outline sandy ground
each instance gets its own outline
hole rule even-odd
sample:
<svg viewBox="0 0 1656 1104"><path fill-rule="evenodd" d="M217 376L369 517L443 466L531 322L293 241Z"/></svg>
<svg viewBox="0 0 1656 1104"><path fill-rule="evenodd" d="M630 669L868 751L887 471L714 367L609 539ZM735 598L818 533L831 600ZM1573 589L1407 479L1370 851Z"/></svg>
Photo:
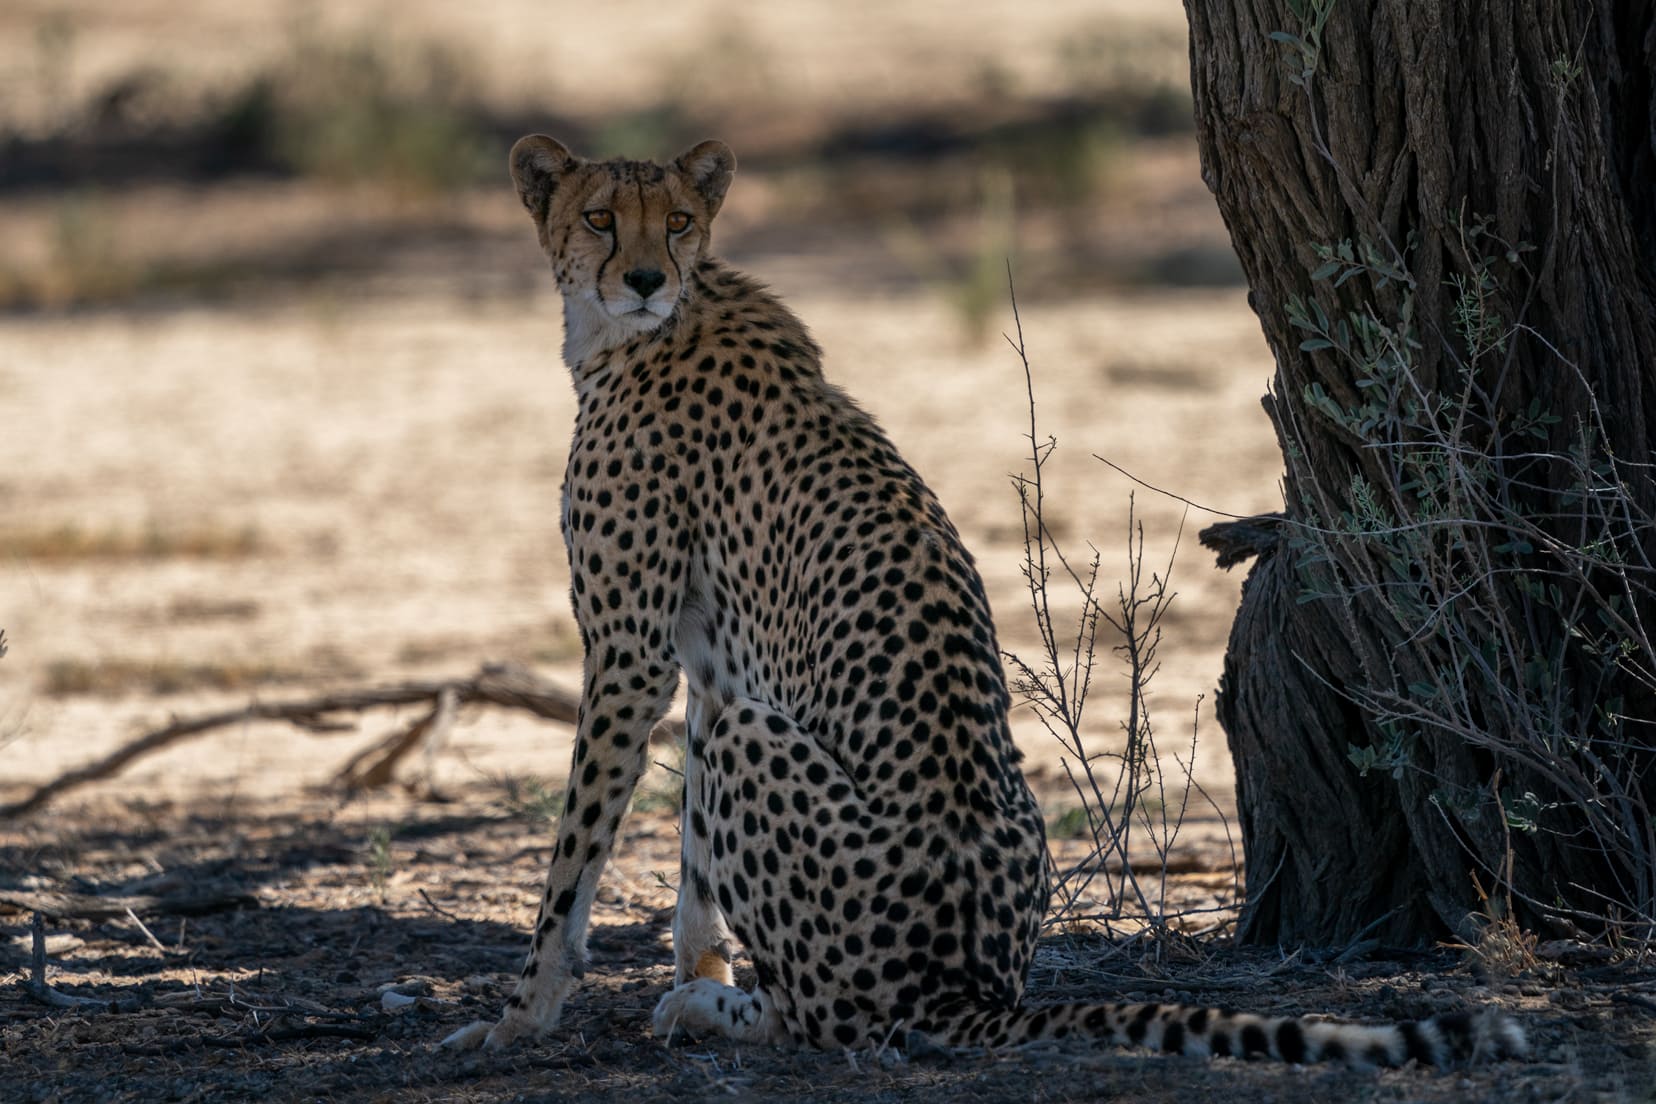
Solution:
<svg viewBox="0 0 1656 1104"><path fill-rule="evenodd" d="M574 400L556 351L561 336L555 293L541 284L522 296L478 301L439 296L352 304L325 298L231 311L190 310L10 321L0 324L0 399L11 411L0 504L13 548L0 564L0 609L12 650L0 666L0 713L9 729L6 783L36 782L170 716L246 700L251 681L262 696L426 674L462 674L486 659L528 662L572 683L578 659L555 513ZM1047 473L1052 525L1076 556L1098 547L1108 591L1124 570L1129 483L1091 457L1095 451L1158 485L1240 514L1273 507L1274 443L1258 403L1269 361L1240 292L1147 295L1022 306L1024 332L1035 375L1039 432L1060 441ZM1026 469L1028 414L1022 365L1003 343L965 347L951 311L926 293L863 299L809 286L791 274L776 282L826 346L829 372L873 411L939 494L981 562L1006 648L1030 655L1035 641L1022 580L1019 506L1008 475ZM1174 601L1155 687L1164 730L1187 732L1197 695L1211 694L1240 579L1212 568L1193 535L1211 517L1191 513L1173 569ZM136 766L119 785L176 792L203 784L271 792L322 779L352 743L280 729L221 733ZM492 712L463 722L445 771L562 775L568 733ZM1148 560L1160 570L1172 553L1183 507L1139 489ZM1102 747L1121 714L1121 680L1107 663L1089 725ZM1223 793L1229 776L1220 732L1205 722L1197 777ZM1037 762L1056 749L1024 715L1018 735ZM155 695L155 671L179 673L180 692ZM69 529L88 547L52 555ZM50 694L76 678L95 694Z"/></svg>

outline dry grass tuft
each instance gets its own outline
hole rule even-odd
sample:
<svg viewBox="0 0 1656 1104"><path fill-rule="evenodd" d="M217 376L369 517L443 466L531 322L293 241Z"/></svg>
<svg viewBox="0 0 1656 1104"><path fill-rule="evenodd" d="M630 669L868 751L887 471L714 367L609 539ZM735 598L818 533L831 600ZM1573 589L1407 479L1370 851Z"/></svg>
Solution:
<svg viewBox="0 0 1656 1104"><path fill-rule="evenodd" d="M1510 894L1492 898L1473 874L1474 888L1482 904L1480 909L1468 918L1477 932L1468 943L1456 944L1481 974L1494 984L1534 971L1538 965L1538 935L1522 928L1514 916ZM1504 873L1506 886L1511 884L1511 857L1509 851L1507 868Z"/></svg>
<svg viewBox="0 0 1656 1104"><path fill-rule="evenodd" d="M259 662L190 663L165 660L113 659L67 659L54 661L46 667L44 693L54 697L85 696L115 696L131 693L162 695L202 691L242 691L264 686L300 683L314 676L314 672Z"/></svg>
<svg viewBox="0 0 1656 1104"><path fill-rule="evenodd" d="M256 526L224 527L209 524L170 529L152 521L139 530L117 526L90 528L72 522L41 529L13 529L0 540L0 556L46 564L60 564L103 560L132 561L178 559L242 559L268 551L268 544Z"/></svg>

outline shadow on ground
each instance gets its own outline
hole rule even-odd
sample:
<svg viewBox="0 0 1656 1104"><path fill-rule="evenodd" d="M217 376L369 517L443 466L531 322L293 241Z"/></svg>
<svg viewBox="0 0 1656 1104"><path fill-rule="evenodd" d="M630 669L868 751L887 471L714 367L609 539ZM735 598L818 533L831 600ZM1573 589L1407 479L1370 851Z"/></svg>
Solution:
<svg viewBox="0 0 1656 1104"><path fill-rule="evenodd" d="M1372 1071L1172 1058L1068 1045L911 1060L890 1047L840 1053L791 1053L712 1042L668 1047L648 1034L648 1012L669 983L670 890L651 871L676 851L675 825L666 815L640 814L595 909L589 980L570 1002L557 1038L502 1054L454 1054L436 1045L454 1027L495 1014L519 963L549 834L480 793L443 805L390 801L342 806L318 799L265 809L111 806L54 812L0 830L0 891L126 895L166 886L212 885L258 903L199 915L46 920L50 981L59 991L120 1005L49 1008L28 992L30 915L0 905L5 970L0 1006L8 1099L102 1101L395 1098L400 1100L735 1099L852 1101L1173 1100L1386 1100L1646 1099L1656 1070L1656 973L1626 965L1563 969L1490 987L1449 951L1345 962L1183 941L1116 945L1098 935L1055 935L1044 943L1031 979L1031 1000L1179 1000L1286 1013L1324 1011L1350 1018L1411 1018L1498 999L1520 1017L1537 1047L1532 1061L1457 1071ZM392 1012L381 997L388 986L417 999Z"/></svg>

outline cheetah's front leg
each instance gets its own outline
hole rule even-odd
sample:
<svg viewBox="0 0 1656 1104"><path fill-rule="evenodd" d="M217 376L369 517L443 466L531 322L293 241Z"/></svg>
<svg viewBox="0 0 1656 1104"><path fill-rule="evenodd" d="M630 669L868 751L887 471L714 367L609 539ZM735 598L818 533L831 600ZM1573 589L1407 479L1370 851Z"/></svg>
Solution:
<svg viewBox="0 0 1656 1104"><path fill-rule="evenodd" d="M648 731L665 714L677 681L677 667L665 658L622 658L617 641L595 634L588 645L586 682L571 773L553 855L527 962L498 1022L477 1021L445 1038L445 1047L502 1049L520 1038L535 1038L556 1026L565 999L585 972L587 923L598 883L638 780L647 762Z"/></svg>

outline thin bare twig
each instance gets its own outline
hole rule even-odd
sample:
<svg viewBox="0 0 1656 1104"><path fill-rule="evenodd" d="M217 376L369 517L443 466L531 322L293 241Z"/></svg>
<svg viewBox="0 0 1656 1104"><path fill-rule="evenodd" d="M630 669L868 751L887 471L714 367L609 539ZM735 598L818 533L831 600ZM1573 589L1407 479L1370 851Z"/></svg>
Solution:
<svg viewBox="0 0 1656 1104"><path fill-rule="evenodd" d="M424 888L419 888L418 894L429 908L436 914L452 921L461 921L462 918L443 908L435 902Z"/></svg>
<svg viewBox="0 0 1656 1104"><path fill-rule="evenodd" d="M132 909L129 905L124 911L126 916L153 947L164 954L169 953L169 949L163 945Z"/></svg>
<svg viewBox="0 0 1656 1104"><path fill-rule="evenodd" d="M1029 412L1029 471L1012 478L1022 511L1025 583L1039 642L1038 660L1005 653L1019 692L1046 729L1069 753L1060 762L1078 799L1092 847L1081 861L1062 868L1051 862L1057 900L1049 924L1080 919L1078 906L1094 881L1103 874L1110 902L1105 912L1086 917L1108 923L1122 918L1128 904L1159 930L1173 917L1167 911L1167 876L1175 871L1168 854L1188 811L1193 769L1175 757L1186 786L1180 801L1170 804L1145 692L1159 667L1160 622L1175 595L1168 586L1177 540L1162 573L1144 571L1144 530L1136 521L1129 495L1128 578L1118 586L1114 613L1104 609L1097 594L1101 557L1095 548L1088 564L1071 563L1047 525L1044 468L1057 443L1039 434L1034 383L1009 264L1008 282L1016 336L1005 336L1023 368ZM1112 647L1127 669L1128 697L1124 749L1118 753L1088 754L1081 722L1094 675L1100 619L1116 631L1120 641ZM1055 573L1071 583L1081 604L1073 628L1060 629L1049 591ZM1137 864L1132 841L1141 828L1157 861ZM1100 763L1106 759L1120 764L1111 782ZM1153 875L1159 879L1147 892L1143 879Z"/></svg>
<svg viewBox="0 0 1656 1104"><path fill-rule="evenodd" d="M1132 482L1154 492L1179 502L1188 507L1218 516L1239 520L1248 520L1251 515L1242 515L1203 505L1177 493L1152 484L1128 471L1116 463L1094 452L1093 457L1125 477Z"/></svg>

